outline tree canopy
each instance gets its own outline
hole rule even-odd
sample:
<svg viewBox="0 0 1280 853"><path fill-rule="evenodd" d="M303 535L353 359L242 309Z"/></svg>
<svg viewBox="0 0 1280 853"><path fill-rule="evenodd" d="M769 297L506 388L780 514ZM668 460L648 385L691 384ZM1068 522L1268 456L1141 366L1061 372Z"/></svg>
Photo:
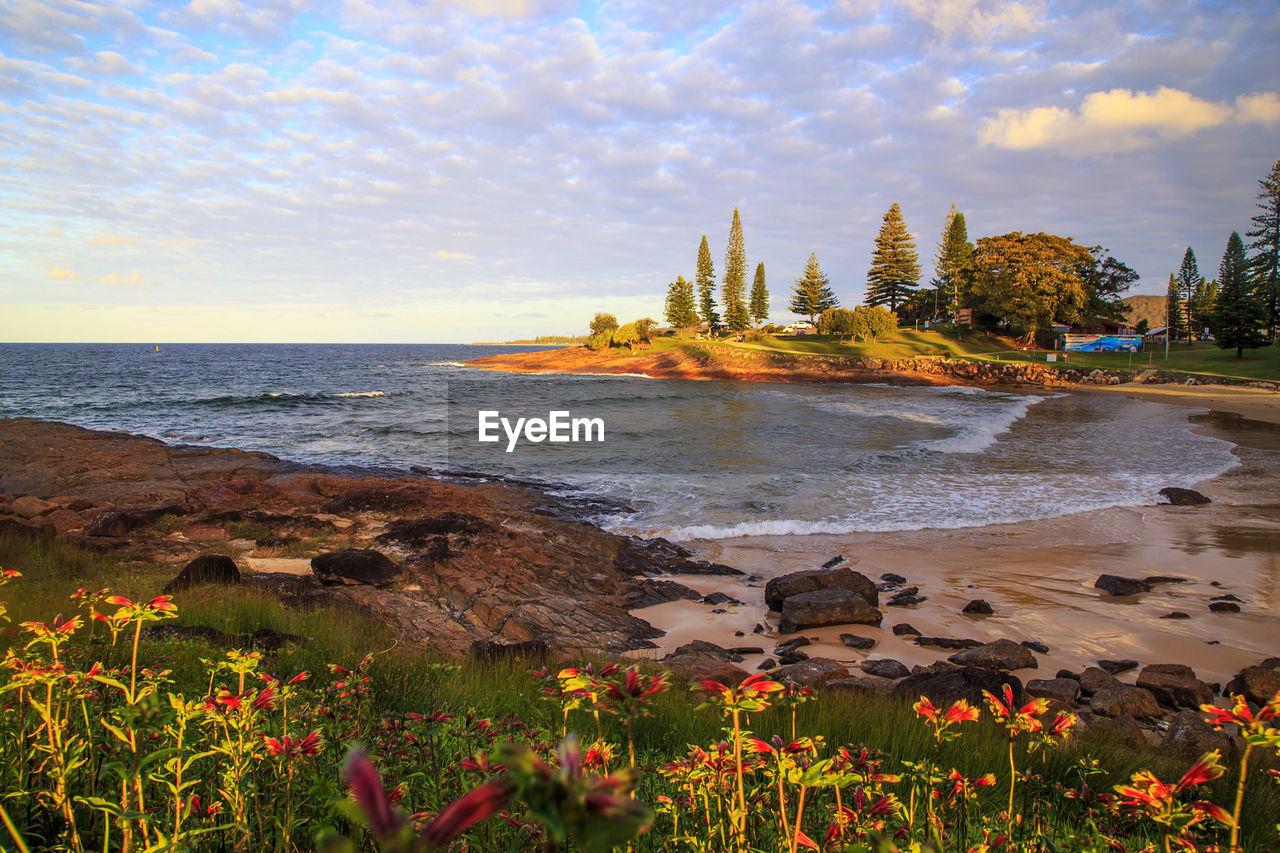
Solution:
<svg viewBox="0 0 1280 853"><path fill-rule="evenodd" d="M675 281L669 284L664 310L664 316L667 322L674 328L683 329L698 325L698 316L693 283L679 275Z"/></svg>
<svg viewBox="0 0 1280 853"><path fill-rule="evenodd" d="M894 202L884 216L880 231L875 241L871 267L868 272L868 288L866 303L872 305L887 305L890 311L895 311L898 305L907 299L919 283L920 269L913 236L907 229L898 203Z"/></svg>
<svg viewBox="0 0 1280 853"><path fill-rule="evenodd" d="M1194 292L1201 279L1196 258L1191 247L1187 247L1176 277L1177 287L1176 302L1170 309L1170 315L1176 314L1176 324L1170 324L1187 335L1192 334L1192 301Z"/></svg>
<svg viewBox="0 0 1280 853"><path fill-rule="evenodd" d="M1260 330L1266 322L1266 310L1253 291L1243 242L1237 232L1232 232L1222 259L1219 272L1219 293L1216 307L1211 316L1211 328L1218 346L1223 349L1236 348L1238 357L1243 357L1243 349L1255 349L1269 343Z"/></svg>
<svg viewBox="0 0 1280 853"><path fill-rule="evenodd" d="M823 334L846 336L872 343L879 338L893 333L897 328L897 316L880 306L859 305L852 309L833 307L822 313L817 322L818 331Z"/></svg>
<svg viewBox="0 0 1280 853"><path fill-rule="evenodd" d="M789 309L792 313L809 316L811 322L820 314L827 310L838 306L839 302L831 289L828 278L821 268L815 253L811 253L806 263L802 277L794 283L793 294Z"/></svg>
<svg viewBox="0 0 1280 853"><path fill-rule="evenodd" d="M759 262L756 269L750 296L749 311L757 326L769 317L770 301L766 283L764 262Z"/></svg>
<svg viewBox="0 0 1280 853"><path fill-rule="evenodd" d="M949 315L954 313L958 306L958 285L961 271L967 263L973 249L973 244L969 242L965 217L953 202L944 223L934 260L935 276L931 283L937 291L935 304Z"/></svg>
<svg viewBox="0 0 1280 853"><path fill-rule="evenodd" d="M1249 263L1255 291L1262 303L1267 314L1266 323L1273 341L1280 321L1280 160L1277 160L1268 174L1258 181L1260 189L1257 206L1261 212L1251 218L1256 228L1247 231L1246 236L1253 237L1247 248L1255 252Z"/></svg>
<svg viewBox="0 0 1280 853"><path fill-rule="evenodd" d="M742 228L739 212L735 207L732 218L729 239L727 246L722 291L725 323L735 331L745 330L750 324L750 315L745 301L746 289L746 261Z"/></svg>
<svg viewBox="0 0 1280 853"><path fill-rule="evenodd" d="M720 316L716 309L716 303L714 297L715 282L714 267L705 233L702 237L697 257L695 281L698 290L700 315L702 320L710 330L716 329L720 324Z"/></svg>

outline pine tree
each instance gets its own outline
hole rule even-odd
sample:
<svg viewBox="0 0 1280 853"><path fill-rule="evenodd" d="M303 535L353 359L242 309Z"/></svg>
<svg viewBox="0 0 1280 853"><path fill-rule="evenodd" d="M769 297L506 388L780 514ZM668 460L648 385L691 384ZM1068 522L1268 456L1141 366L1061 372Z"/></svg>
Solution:
<svg viewBox="0 0 1280 853"><path fill-rule="evenodd" d="M1207 280L1201 276L1192 297L1192 318L1194 326L1194 332L1199 333L1209 326L1212 313L1216 303L1219 288L1217 280Z"/></svg>
<svg viewBox="0 0 1280 853"><path fill-rule="evenodd" d="M745 302L746 288L745 280L746 270L746 262L742 228L738 209L734 208L726 254L722 293L722 300L725 310L725 320L728 326L735 331L742 331L750 325L750 316Z"/></svg>
<svg viewBox="0 0 1280 853"><path fill-rule="evenodd" d="M946 218L934 260L935 278L930 282L938 292L935 296L936 306L945 309L946 313L953 314L959 308L958 297L959 273L973 252L973 245L968 239L965 217L953 202Z"/></svg>
<svg viewBox="0 0 1280 853"><path fill-rule="evenodd" d="M870 305L888 305L890 312L896 311L898 304L907 300L919 281L920 269L913 236L906 228L899 206L895 201L884 216L882 226L875 242L871 267L868 273L869 286L866 301Z"/></svg>
<svg viewBox="0 0 1280 853"><path fill-rule="evenodd" d="M698 252L695 279L699 297L699 304L701 320L707 325L709 330L713 331L720 326L720 316L716 309L716 303L714 299L715 280L713 264L707 239L704 233Z"/></svg>
<svg viewBox="0 0 1280 853"><path fill-rule="evenodd" d="M1171 272L1166 295L1166 315L1167 335L1171 341L1181 340L1187 333L1184 314L1179 310L1180 298L1180 285L1176 275Z"/></svg>
<svg viewBox="0 0 1280 853"><path fill-rule="evenodd" d="M840 304L831 289L828 278L821 269L815 252L811 254L804 268L803 278L796 280L793 290L793 296L788 310L794 313L808 316L813 323L816 316Z"/></svg>
<svg viewBox="0 0 1280 853"><path fill-rule="evenodd" d="M763 262L759 262L757 266L751 291L749 308L751 316L756 322L757 327L769 317L770 300L766 284L765 269Z"/></svg>
<svg viewBox="0 0 1280 853"><path fill-rule="evenodd" d="M686 280L680 275L677 280L669 284L664 313L666 320L672 327L680 329L691 327L698 323L698 316L693 283Z"/></svg>
<svg viewBox="0 0 1280 853"><path fill-rule="evenodd" d="M1217 306L1213 313L1211 326L1217 345L1222 349L1237 348L1237 358L1243 357L1244 348L1255 349L1269 343L1259 330L1267 321L1264 307L1254 294L1249 275L1249 265L1242 240L1237 232L1232 232L1221 262L1219 274L1219 292Z"/></svg>
<svg viewBox="0 0 1280 853"><path fill-rule="evenodd" d="M1192 331L1192 313L1191 304L1195 287L1202 278L1198 270L1196 258L1192 249L1188 247L1185 253L1177 275L1178 287L1177 300L1173 309L1179 316L1179 328L1183 330L1189 335Z"/></svg>
<svg viewBox="0 0 1280 853"><path fill-rule="evenodd" d="M1268 174L1259 180L1260 191L1257 206L1262 212L1251 218L1256 228L1246 232L1246 236L1255 238L1247 247L1255 252L1250 262L1251 271L1255 290L1267 312L1267 325L1271 339L1275 341L1277 326L1280 321L1280 160L1277 160Z"/></svg>

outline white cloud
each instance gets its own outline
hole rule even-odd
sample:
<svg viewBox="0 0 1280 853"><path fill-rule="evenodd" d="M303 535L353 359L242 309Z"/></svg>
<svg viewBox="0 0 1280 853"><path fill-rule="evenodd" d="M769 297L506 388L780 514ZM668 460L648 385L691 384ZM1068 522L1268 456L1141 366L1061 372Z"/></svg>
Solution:
<svg viewBox="0 0 1280 853"><path fill-rule="evenodd" d="M137 238L133 236L108 234L95 234L90 241L93 246L104 247L115 247L127 245L133 245L138 242Z"/></svg>
<svg viewBox="0 0 1280 853"><path fill-rule="evenodd" d="M141 277L136 269L130 269L128 276L122 276L113 271L107 275L100 278L99 282L103 284L131 286L138 285L142 283Z"/></svg>
<svg viewBox="0 0 1280 853"><path fill-rule="evenodd" d="M52 280L74 280L79 278L79 274L68 268L55 266L49 272L45 274L44 278Z"/></svg>
<svg viewBox="0 0 1280 853"><path fill-rule="evenodd" d="M1205 100L1181 90L1162 86L1153 93L1135 92L1126 88L1088 94L1077 111L1057 106L1026 109L1001 109L995 118L988 119L978 133L981 143L1012 150L1050 149L1073 153L1104 153L1130 151L1148 148L1164 140L1178 139L1232 121L1273 123L1280 119L1280 104L1275 93L1262 93L1237 97L1235 105Z"/></svg>
<svg viewBox="0 0 1280 853"><path fill-rule="evenodd" d="M1037 32L1045 25L1046 5L1039 0L913 0L905 0L905 5L913 16L930 24L941 41L945 43L957 37L975 41L989 41L1020 36Z"/></svg>
<svg viewBox="0 0 1280 853"><path fill-rule="evenodd" d="M466 253L441 249L436 252L436 257L444 259L469 260L474 260L476 256Z"/></svg>

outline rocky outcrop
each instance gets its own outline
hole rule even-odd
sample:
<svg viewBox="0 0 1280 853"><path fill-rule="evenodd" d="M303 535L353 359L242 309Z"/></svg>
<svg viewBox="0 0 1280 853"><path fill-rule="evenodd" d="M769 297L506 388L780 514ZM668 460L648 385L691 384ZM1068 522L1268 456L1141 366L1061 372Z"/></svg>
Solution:
<svg viewBox="0 0 1280 853"><path fill-rule="evenodd" d="M865 597L846 589L821 589L789 596L783 601L778 630L785 635L806 628L846 624L862 624L878 626L881 622L882 614L866 601Z"/></svg>
<svg viewBox="0 0 1280 853"><path fill-rule="evenodd" d="M1074 704L1080 693L1080 681L1068 678L1055 678L1053 679L1034 679L1026 682L1025 689L1028 695L1034 698L1042 698L1059 701L1069 705Z"/></svg>
<svg viewBox="0 0 1280 853"><path fill-rule="evenodd" d="M1143 668L1136 681L1137 686L1150 691L1157 701L1164 705L1176 708L1198 709L1201 705L1213 703L1214 690L1206 683L1196 678L1194 671L1188 666L1172 664L1153 664Z"/></svg>
<svg viewBox="0 0 1280 853"><path fill-rule="evenodd" d="M1151 586L1143 580L1108 574L1103 574L1095 581L1094 588L1102 590L1113 596L1127 596L1149 591Z"/></svg>
<svg viewBox="0 0 1280 853"><path fill-rule="evenodd" d="M995 670L966 666L952 669L938 670L928 670L913 674L897 682L893 695L913 700L925 695L934 705L949 704L960 699L965 699L975 705L982 705L984 689L1000 697L1006 684L1012 688L1015 702L1022 704L1023 690L1021 681L1013 675Z"/></svg>
<svg viewBox="0 0 1280 853"><path fill-rule="evenodd" d="M197 586L213 584L230 585L238 584L241 580L240 571L232 559L223 555L207 554L196 558L185 565L181 572L164 587L163 593L171 593Z"/></svg>
<svg viewBox="0 0 1280 853"><path fill-rule="evenodd" d="M1121 684L1121 685L1100 690L1093 695L1090 702L1090 707L1095 713L1110 717L1130 716L1137 718L1154 718L1160 716L1161 712L1158 704L1153 694L1145 689Z"/></svg>
<svg viewBox="0 0 1280 853"><path fill-rule="evenodd" d="M1280 669L1260 665L1243 668L1226 686L1223 692L1228 696L1243 695L1247 701L1257 705L1267 704L1280 690Z"/></svg>
<svg viewBox="0 0 1280 853"><path fill-rule="evenodd" d="M1166 487L1159 490L1158 495L1165 498L1168 504L1176 506L1196 506L1212 503L1209 498L1195 490L1175 487Z"/></svg>
<svg viewBox="0 0 1280 853"><path fill-rule="evenodd" d="M771 678L782 683L814 688L820 687L835 679L842 679L850 677L850 672L843 664L828 658L814 658L787 665L774 670L770 674Z"/></svg>
<svg viewBox="0 0 1280 853"><path fill-rule="evenodd" d="M863 575L848 568L835 568L798 571L772 579L766 585L764 598L770 610L781 611L785 600L796 595L823 590L837 589L850 591L860 596L872 607L877 607L879 602L877 589L872 581Z"/></svg>
<svg viewBox="0 0 1280 853"><path fill-rule="evenodd" d="M1013 670L1039 667L1034 654L1027 648L1011 640L1001 639L974 648L961 651L949 657L948 661L960 665L1002 670Z"/></svg>
<svg viewBox="0 0 1280 853"><path fill-rule="evenodd" d="M369 549L347 549L340 551L322 554L312 559L311 566L317 578L326 585L363 584L374 586L385 586L404 578L404 572L382 553Z"/></svg>

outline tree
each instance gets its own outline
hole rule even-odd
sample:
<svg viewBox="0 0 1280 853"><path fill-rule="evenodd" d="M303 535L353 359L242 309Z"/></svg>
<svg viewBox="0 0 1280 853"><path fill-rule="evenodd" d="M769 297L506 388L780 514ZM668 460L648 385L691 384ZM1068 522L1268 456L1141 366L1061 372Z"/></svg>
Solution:
<svg viewBox="0 0 1280 853"><path fill-rule="evenodd" d="M1134 330L1136 334L1145 336L1150 330L1150 323L1146 318L1142 318L1137 323Z"/></svg>
<svg viewBox="0 0 1280 853"><path fill-rule="evenodd" d="M1187 332L1183 314L1178 308L1180 301L1180 286L1176 274L1171 273L1169 279L1166 295L1166 314L1167 334L1170 341L1179 340L1186 336Z"/></svg>
<svg viewBox="0 0 1280 853"><path fill-rule="evenodd" d="M698 316L693 283L684 279L680 274L676 281L669 284L664 311L665 320L673 327L679 329L685 329L698 324Z"/></svg>
<svg viewBox="0 0 1280 853"><path fill-rule="evenodd" d="M639 341L646 343L650 341L651 334L657 325L656 321L651 318L646 317L634 321L634 325Z"/></svg>
<svg viewBox="0 0 1280 853"><path fill-rule="evenodd" d="M720 316L716 309L716 304L714 298L714 268L706 236L704 233L698 252L695 279L699 297L699 303L701 319L707 325L709 330L713 331L720 326Z"/></svg>
<svg viewBox="0 0 1280 853"><path fill-rule="evenodd" d="M619 346L626 346L631 349L641 340L635 323L629 323L620 327L613 333L612 340L612 345Z"/></svg>
<svg viewBox="0 0 1280 853"><path fill-rule="evenodd" d="M887 336L897 330L897 316L893 313L880 306L859 305L853 309L853 334L872 344L876 342L877 338Z"/></svg>
<svg viewBox="0 0 1280 853"><path fill-rule="evenodd" d="M838 306L839 302L832 291L827 277L821 269L815 253L811 253L805 266L803 276L795 282L789 310L793 313L809 316L810 322L814 322L815 317L827 310Z"/></svg>
<svg viewBox="0 0 1280 853"><path fill-rule="evenodd" d="M1269 342L1259 330L1266 324L1266 309L1257 298L1251 285L1249 266L1243 242L1237 232L1232 232L1222 259L1219 272L1219 295L1210 326L1218 346L1223 349L1236 348L1238 358L1242 358L1244 348L1255 349Z"/></svg>
<svg viewBox="0 0 1280 853"><path fill-rule="evenodd" d="M835 335L842 337L854 335L854 311L844 308L836 307L824 311L817 319L817 329L820 334Z"/></svg>
<svg viewBox="0 0 1280 853"><path fill-rule="evenodd" d="M1183 330L1190 336L1192 324L1192 297L1196 286L1201 279L1195 255L1192 249L1188 247L1185 252L1177 277L1177 301L1170 311L1178 313L1178 328Z"/></svg>
<svg viewBox="0 0 1280 853"><path fill-rule="evenodd" d="M1198 333L1209 326L1212 313L1216 304L1218 292L1218 280L1207 280L1202 276L1192 296L1192 309L1193 331Z"/></svg>
<svg viewBox="0 0 1280 853"><path fill-rule="evenodd" d="M881 229L875 241L871 267L868 273L869 286L866 301L870 305L888 305L890 311L895 311L899 303L906 300L919 281L920 269L913 236L906 228L899 205L895 201L884 216Z"/></svg>
<svg viewBox="0 0 1280 853"><path fill-rule="evenodd" d="M962 275L961 291L963 300L978 314L996 318L1025 333L1025 340L1032 340L1037 330L1046 329L1054 322L1078 323L1089 301L1089 286L1084 274L1097 263L1090 249L1075 244L1071 239L1043 233L1029 234L1012 232L1001 236L980 238Z"/></svg>
<svg viewBox="0 0 1280 853"><path fill-rule="evenodd" d="M759 262L756 269L750 296L749 310L751 316L756 322L757 327L769 317L770 299L766 285L765 268L763 262Z"/></svg>
<svg viewBox="0 0 1280 853"><path fill-rule="evenodd" d="M1246 236L1256 238L1246 247L1255 253L1249 262L1255 290L1262 302L1267 313L1267 325L1271 339L1275 340L1277 325L1280 321L1280 160L1276 160L1268 174L1259 180L1260 191L1257 206L1262 212L1252 218L1255 228L1246 232Z"/></svg>
<svg viewBox="0 0 1280 853"><path fill-rule="evenodd" d="M725 310L724 318L728 326L735 331L742 331L750 325L750 316L745 302L746 288L745 280L746 270L746 262L742 228L738 208L734 208L728 244L726 251L724 275L722 289L722 299Z"/></svg>
<svg viewBox="0 0 1280 853"><path fill-rule="evenodd" d="M1095 324L1106 321L1122 323L1127 319L1128 308L1121 302L1121 296L1140 279L1138 273L1122 262L1107 254L1107 250L1095 246L1090 252L1091 262L1081 270L1081 276L1085 283L1087 299L1080 317L1085 324Z"/></svg>
<svg viewBox="0 0 1280 853"><path fill-rule="evenodd" d="M954 202L945 220L934 261L935 278L930 282L936 290L935 307L944 308L947 314L953 314L958 308L958 288L960 271L968 261L974 246L968 239L965 215L958 211Z"/></svg>
<svg viewBox="0 0 1280 853"><path fill-rule="evenodd" d="M606 331L612 332L618 328L618 322L615 316L609 313L597 313L590 324L590 331L592 335L596 335Z"/></svg>

